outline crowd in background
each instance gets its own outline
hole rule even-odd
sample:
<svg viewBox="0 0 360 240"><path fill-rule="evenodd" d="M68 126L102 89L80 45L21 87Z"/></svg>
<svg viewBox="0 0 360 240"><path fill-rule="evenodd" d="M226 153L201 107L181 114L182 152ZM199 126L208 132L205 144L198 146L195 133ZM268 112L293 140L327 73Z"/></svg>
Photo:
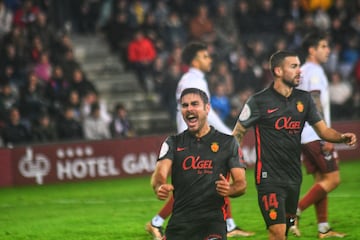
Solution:
<svg viewBox="0 0 360 240"><path fill-rule="evenodd" d="M7 146L25 143L32 143L134 136L133 128L127 117L127 110L120 102L109 112L100 100L98 91L75 58L70 33L89 35L104 34L112 54L118 55L126 71L134 71L144 94L155 94L160 96L161 102L174 121L176 108L175 93L177 83L187 68L181 61L181 51L186 42L193 41L202 41L208 44L213 60L213 69L207 77L212 95L211 104L228 126L233 127L243 104L249 95L268 86L272 79L268 66L269 55L277 50L287 49L301 52L301 39L307 32L319 29L329 32L332 52L325 69L329 77L333 119L352 119L360 117L360 1L330 0L325 1L283 0L206 0L198 1L176 0L66 0L60 1L38 0L0 0L0 132L3 145Z"/></svg>
<svg viewBox="0 0 360 240"><path fill-rule="evenodd" d="M174 118L176 107L174 96L177 82L187 68L181 64L181 49L187 41L202 41L208 44L214 63L213 71L207 76L212 96L211 102L213 107L230 127L234 126L235 121L244 102L253 93L266 87L273 80L268 68L268 58L274 51L285 49L296 51L301 55L301 41L306 33L319 29L329 32L332 52L325 69L329 77L333 119L352 119L360 116L360 75L359 45L360 37L360 1L331 0L325 1L281 0L267 0L189 1L176 0L142 1L111 0L105 1L100 16L100 27L107 37L111 49L118 54L128 69L136 73L139 83L146 92L152 91L161 96L162 103Z"/></svg>

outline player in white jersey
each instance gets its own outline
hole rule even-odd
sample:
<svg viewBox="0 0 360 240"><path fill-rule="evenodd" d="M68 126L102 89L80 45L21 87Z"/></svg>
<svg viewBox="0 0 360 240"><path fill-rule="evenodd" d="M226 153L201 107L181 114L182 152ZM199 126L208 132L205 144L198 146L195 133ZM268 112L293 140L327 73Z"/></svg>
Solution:
<svg viewBox="0 0 360 240"><path fill-rule="evenodd" d="M322 141L310 125L306 123L301 136L303 159L304 164L308 173L313 175L314 179L314 183L307 193L299 201L297 213L297 224L289 229L296 236L301 236L298 226L299 218L302 212L310 206L314 204L318 225L318 238L325 238L334 237L343 238L345 234L337 232L331 229L328 220L328 210L327 206L328 200L328 194L336 188L340 183L340 177L338 165L338 157L336 152L332 143ZM305 36L303 40L303 49L306 54L306 63L301 67L302 79L299 88L310 92L315 102L319 112L329 127L331 126L330 113L330 104L328 82L327 76L321 64L325 63L328 59L330 52L329 44L325 33L317 32L313 32Z"/></svg>
<svg viewBox="0 0 360 240"><path fill-rule="evenodd" d="M204 52L205 56L200 56L196 58L202 57L204 59L201 61L196 61L196 66L191 66L188 72L183 75L178 84L176 92L176 99L178 104L176 122L177 120L177 132L180 133L187 129L187 126L181 114L181 108L179 100L180 100L180 96L183 90L189 88L197 88L204 91L207 95L210 100L210 94L207 82L205 78L205 72L211 71L211 58L207 52ZM209 124L215 127L218 131L231 135L232 131L225 125L215 111L211 108L208 116L208 120Z"/></svg>
<svg viewBox="0 0 360 240"><path fill-rule="evenodd" d="M183 75L178 84L176 94L176 99L178 104L177 115L177 130L179 134L188 128L181 114L180 97L183 90L189 88L196 88L204 91L210 100L210 94L207 82L204 75L211 70L212 60L205 44L197 42L191 42L183 49L182 56L182 61L190 67L187 73ZM165 220L172 212L173 199L171 196L168 201L155 217L153 217L152 221L146 224L146 230L156 239L162 239L162 226ZM237 227L231 214L230 201L227 197L228 205L226 210L227 216L226 222L227 228L227 237L245 237L254 235L254 232L249 232ZM213 126L218 131L231 135L232 131L224 124L220 118L211 107L208 116L209 125Z"/></svg>

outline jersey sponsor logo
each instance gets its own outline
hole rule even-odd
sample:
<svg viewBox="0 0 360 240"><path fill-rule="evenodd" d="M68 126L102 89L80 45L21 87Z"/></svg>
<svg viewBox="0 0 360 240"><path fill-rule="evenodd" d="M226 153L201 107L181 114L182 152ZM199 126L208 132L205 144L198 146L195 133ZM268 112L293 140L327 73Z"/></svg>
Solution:
<svg viewBox="0 0 360 240"><path fill-rule="evenodd" d="M273 109L269 109L268 108L267 113L270 114L279 110L279 108L275 108Z"/></svg>
<svg viewBox="0 0 360 240"><path fill-rule="evenodd" d="M297 109L299 112L303 112L304 110L304 106L302 102L300 101L298 101L297 104Z"/></svg>
<svg viewBox="0 0 360 240"><path fill-rule="evenodd" d="M212 152L218 152L219 148L219 144L216 142L214 142L212 143L210 149L211 147Z"/></svg>
<svg viewBox="0 0 360 240"><path fill-rule="evenodd" d="M275 128L278 130L286 129L287 130L297 130L301 129L301 123L300 121L292 120L292 118L290 117L280 117L275 123Z"/></svg>
<svg viewBox="0 0 360 240"><path fill-rule="evenodd" d="M248 120L251 115L251 110L248 104L245 104L240 114L239 119L240 121L244 121Z"/></svg>
<svg viewBox="0 0 360 240"><path fill-rule="evenodd" d="M180 152L178 151L183 151L187 148L183 147L177 147L176 151Z"/></svg>
<svg viewBox="0 0 360 240"><path fill-rule="evenodd" d="M204 170L213 169L212 160L202 160L201 161L200 156L194 157L196 156L189 156L184 159L182 166L184 170L192 170L190 169L197 170Z"/></svg>

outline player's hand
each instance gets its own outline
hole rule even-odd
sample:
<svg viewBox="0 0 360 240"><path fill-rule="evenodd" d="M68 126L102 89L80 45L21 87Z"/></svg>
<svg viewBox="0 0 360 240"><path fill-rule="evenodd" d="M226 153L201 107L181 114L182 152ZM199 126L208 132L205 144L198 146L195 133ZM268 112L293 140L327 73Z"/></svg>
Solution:
<svg viewBox="0 0 360 240"><path fill-rule="evenodd" d="M172 184L163 184L159 186L156 190L156 194L158 198L158 199L163 200L167 199L172 191L174 190L174 188Z"/></svg>
<svg viewBox="0 0 360 240"><path fill-rule="evenodd" d="M355 145L357 142L357 138L355 134L353 133L345 133L341 135L341 137L343 140L343 142L350 146L355 146Z"/></svg>
<svg viewBox="0 0 360 240"><path fill-rule="evenodd" d="M220 179L215 182L216 186L216 190L218 193L220 195L224 197L229 196L230 190L230 184L222 174L220 174L219 177Z"/></svg>

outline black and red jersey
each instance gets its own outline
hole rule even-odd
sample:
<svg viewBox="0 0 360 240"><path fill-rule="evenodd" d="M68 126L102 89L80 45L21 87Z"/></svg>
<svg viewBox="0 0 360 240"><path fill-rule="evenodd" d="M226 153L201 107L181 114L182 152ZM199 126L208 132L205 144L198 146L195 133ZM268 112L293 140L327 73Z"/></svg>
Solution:
<svg viewBox="0 0 360 240"><path fill-rule="evenodd" d="M215 221L224 221L225 217L225 202L224 197L220 196L216 191L215 181L219 180L220 174L228 178L230 177L229 173L231 168L245 168L245 164L237 141L233 136L224 134L211 127L210 132L201 138L197 138L187 130L180 134L168 137L161 148L167 150L160 154L159 161L163 159L168 159L172 160L172 165L171 180L174 187L173 196L174 194L174 204L172 216L169 224L179 223L193 221L201 221L211 219Z"/></svg>
<svg viewBox="0 0 360 240"><path fill-rule="evenodd" d="M321 120L321 116L318 112L310 94L302 90L294 89L291 95L287 98L275 91L273 85L255 94L249 98L242 111L238 120L244 128L254 127L256 152L257 156L255 174L257 184L263 183L293 183L297 184L301 183L302 179L300 155L301 153L301 134L306 120L312 125Z"/></svg>

